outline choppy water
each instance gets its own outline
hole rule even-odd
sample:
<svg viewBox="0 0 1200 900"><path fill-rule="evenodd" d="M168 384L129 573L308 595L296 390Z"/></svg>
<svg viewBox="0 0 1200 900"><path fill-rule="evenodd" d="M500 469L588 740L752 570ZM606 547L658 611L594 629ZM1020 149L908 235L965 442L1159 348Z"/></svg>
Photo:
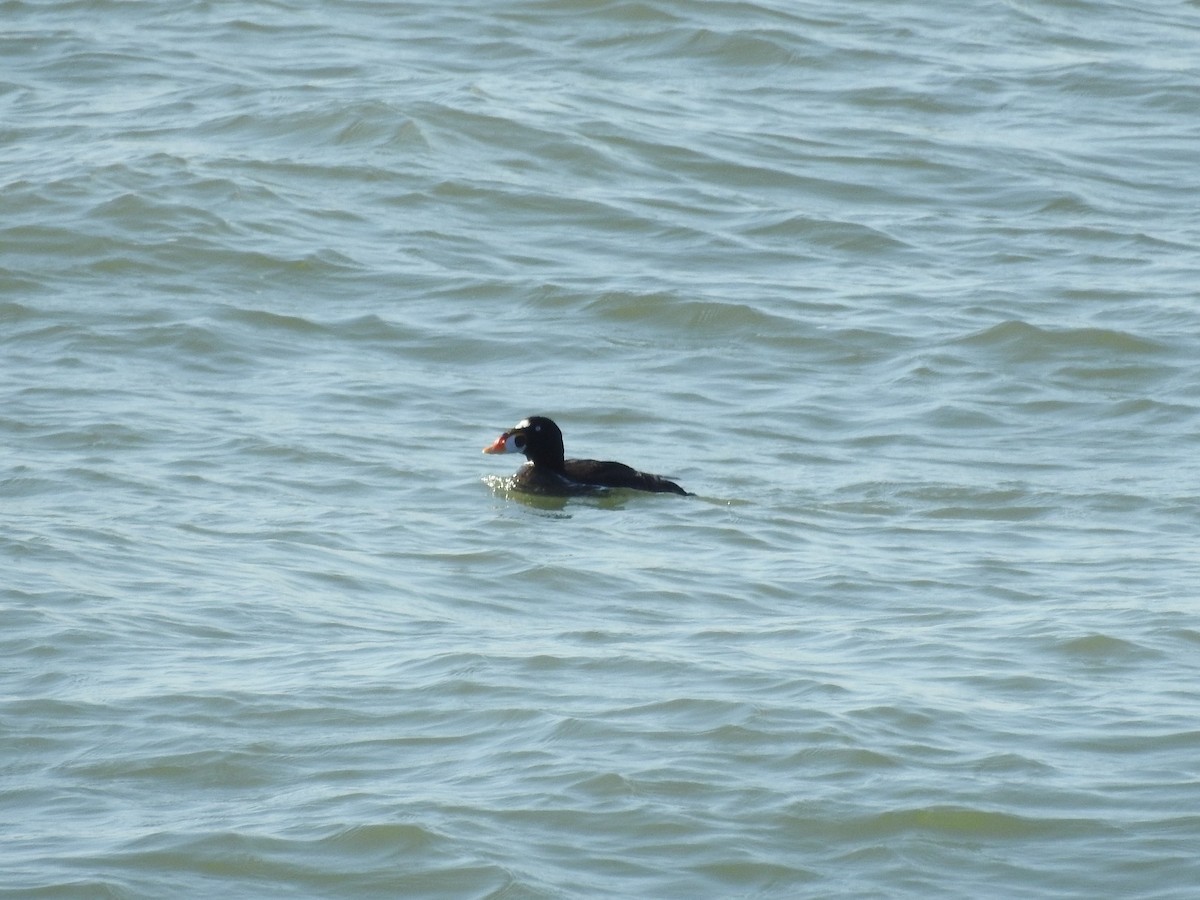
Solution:
<svg viewBox="0 0 1200 900"><path fill-rule="evenodd" d="M0 22L0 895L27 897L1192 897L1200 878L1200 353L1200 115L1200 7L1194 2L717 2L694 0L385 3L5 0ZM698 497L620 495L560 503L526 503L497 487L516 463L478 453L503 428L536 411L558 418L573 454L614 458L675 477Z"/></svg>

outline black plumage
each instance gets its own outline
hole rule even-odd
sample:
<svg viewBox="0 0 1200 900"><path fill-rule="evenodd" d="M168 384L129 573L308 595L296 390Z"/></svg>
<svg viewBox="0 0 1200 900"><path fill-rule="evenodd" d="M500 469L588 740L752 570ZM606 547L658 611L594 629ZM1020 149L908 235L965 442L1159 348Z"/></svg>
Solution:
<svg viewBox="0 0 1200 900"><path fill-rule="evenodd" d="M494 443L484 449L484 453L523 453L528 461L514 475L512 487L525 492L558 496L587 493L606 488L621 488L660 493L689 494L681 486L661 476L639 471L623 463L585 459L566 459L561 431L551 419L543 416L533 416L524 420L512 429L501 434Z"/></svg>

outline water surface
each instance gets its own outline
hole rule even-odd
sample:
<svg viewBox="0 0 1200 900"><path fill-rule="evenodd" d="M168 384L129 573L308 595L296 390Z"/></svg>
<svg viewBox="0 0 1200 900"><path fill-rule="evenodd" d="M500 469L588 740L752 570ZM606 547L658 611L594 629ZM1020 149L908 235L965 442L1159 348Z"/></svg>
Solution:
<svg viewBox="0 0 1200 900"><path fill-rule="evenodd" d="M19 897L1191 897L1200 878L1200 708L1197 184L1200 17L1195 4L706 2L87 2L12 0L0 4L0 567L1 895ZM500 431L533 412L555 417L573 455L613 458L678 479L696 497L618 494L534 503L502 490L514 459L478 453Z"/></svg>

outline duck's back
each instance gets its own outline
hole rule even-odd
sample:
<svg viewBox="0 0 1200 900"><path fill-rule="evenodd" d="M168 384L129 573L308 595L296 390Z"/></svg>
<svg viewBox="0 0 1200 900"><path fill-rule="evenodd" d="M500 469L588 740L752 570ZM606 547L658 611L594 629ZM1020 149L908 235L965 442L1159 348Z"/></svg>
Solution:
<svg viewBox="0 0 1200 900"><path fill-rule="evenodd" d="M671 493L687 495L686 491L675 483L661 476L639 471L625 464L609 461L571 459L565 461L565 473L574 482L599 487L632 489L650 492Z"/></svg>

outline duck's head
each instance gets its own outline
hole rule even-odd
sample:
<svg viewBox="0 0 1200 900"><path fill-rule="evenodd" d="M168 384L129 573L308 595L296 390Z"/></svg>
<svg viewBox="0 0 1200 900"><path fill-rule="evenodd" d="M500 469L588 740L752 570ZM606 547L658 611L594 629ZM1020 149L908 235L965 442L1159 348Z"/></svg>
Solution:
<svg viewBox="0 0 1200 900"><path fill-rule="evenodd" d="M491 454L510 453L521 453L534 464L562 465L564 458L564 449L561 431L551 419L543 416L533 416L523 420L511 429L502 433L494 443L484 448L482 452Z"/></svg>

